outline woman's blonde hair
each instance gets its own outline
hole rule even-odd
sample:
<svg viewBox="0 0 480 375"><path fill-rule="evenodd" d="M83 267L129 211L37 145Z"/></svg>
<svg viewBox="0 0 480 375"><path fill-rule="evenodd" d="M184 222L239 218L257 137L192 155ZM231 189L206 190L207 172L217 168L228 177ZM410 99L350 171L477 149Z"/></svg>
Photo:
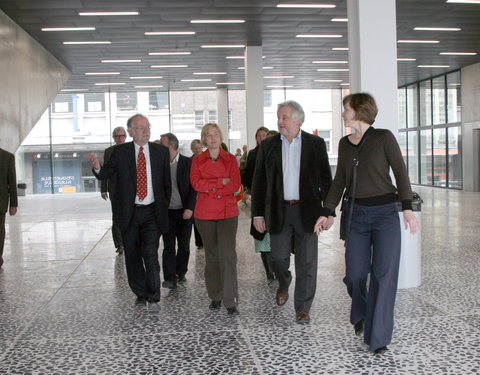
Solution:
<svg viewBox="0 0 480 375"><path fill-rule="evenodd" d="M223 142L223 135L221 130L218 125L219 124L213 123L207 123L202 127L201 134L201 140L202 144L206 147L207 146L206 141L207 134L208 132L211 128L215 128L218 132L220 137L220 142Z"/></svg>

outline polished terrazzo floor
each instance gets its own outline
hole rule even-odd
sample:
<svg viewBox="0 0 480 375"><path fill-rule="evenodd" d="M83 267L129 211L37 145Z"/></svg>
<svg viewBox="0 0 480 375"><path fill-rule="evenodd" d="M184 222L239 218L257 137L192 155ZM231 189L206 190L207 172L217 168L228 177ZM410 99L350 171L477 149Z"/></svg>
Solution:
<svg viewBox="0 0 480 375"><path fill-rule="evenodd" d="M274 302L276 284L267 285L259 255L254 253L249 235L248 210L242 208L237 239L240 298L240 316L230 317L224 311L209 311L203 276L204 252L193 247L187 282L173 292L163 288L160 314L149 314L145 308L134 305L134 297L127 285L123 257L115 255L111 239L109 204L95 194L21 197L18 216L7 218L7 238L5 246L5 263L0 272L0 374L376 374L480 374L480 194L421 187L415 187L424 200L422 218L422 283L420 287L400 290L397 299L394 337L389 351L381 356L373 356L354 332L348 321L349 300L342 281L344 270L342 243L337 239L338 227L319 236L319 259L317 296L311 311L311 325L295 325L293 303L290 299L284 307L277 307Z"/></svg>

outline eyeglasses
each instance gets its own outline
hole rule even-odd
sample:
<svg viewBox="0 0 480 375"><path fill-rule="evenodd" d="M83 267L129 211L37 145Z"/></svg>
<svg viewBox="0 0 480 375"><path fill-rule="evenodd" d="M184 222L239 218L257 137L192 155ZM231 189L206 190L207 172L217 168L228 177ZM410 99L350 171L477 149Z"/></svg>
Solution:
<svg viewBox="0 0 480 375"><path fill-rule="evenodd" d="M113 138L127 137L126 136L126 134L116 134L118 135L114 135Z"/></svg>

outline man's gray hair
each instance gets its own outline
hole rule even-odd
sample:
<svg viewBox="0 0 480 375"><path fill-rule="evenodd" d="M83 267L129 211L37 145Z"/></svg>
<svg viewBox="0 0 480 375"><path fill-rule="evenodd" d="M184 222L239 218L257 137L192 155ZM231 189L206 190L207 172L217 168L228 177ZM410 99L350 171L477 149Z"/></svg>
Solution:
<svg viewBox="0 0 480 375"><path fill-rule="evenodd" d="M147 118L147 117L139 113L136 114L130 117L127 121L127 128L131 129L133 127L133 123L134 119L138 117L142 117Z"/></svg>
<svg viewBox="0 0 480 375"><path fill-rule="evenodd" d="M116 135L116 133L121 132L123 132L126 136L126 131L124 127L123 126L119 126L115 128L114 128L112 132L112 137Z"/></svg>
<svg viewBox="0 0 480 375"><path fill-rule="evenodd" d="M179 142L177 137L172 133L164 133L166 134L162 134L161 137L162 138L166 137L168 140L168 144L173 146L174 150L177 151L178 151L179 146Z"/></svg>
<svg viewBox="0 0 480 375"><path fill-rule="evenodd" d="M305 114L303 109L301 105L295 101L291 100L289 100L278 104L277 111L278 112L281 108L286 107L286 106L291 108L292 112L292 119L295 120L300 121L300 124L304 124L303 123L305 119Z"/></svg>

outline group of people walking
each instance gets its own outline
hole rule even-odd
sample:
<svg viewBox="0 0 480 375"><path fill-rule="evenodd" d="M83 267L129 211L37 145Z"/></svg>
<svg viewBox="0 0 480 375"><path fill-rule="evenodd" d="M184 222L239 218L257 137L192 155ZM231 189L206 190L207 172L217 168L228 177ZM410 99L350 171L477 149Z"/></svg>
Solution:
<svg viewBox="0 0 480 375"><path fill-rule="evenodd" d="M404 226L414 233L419 225L411 210L412 194L407 173L399 147L392 132L372 127L378 111L374 99L367 93L348 95L344 100L343 124L355 131L340 140L337 170L333 181L325 141L321 138L301 130L305 117L302 107L292 100L277 105L278 132L267 137L269 130L263 126L256 131L256 147L249 152L245 168L241 176L237 158L222 148L223 136L218 124L210 123L202 127L200 143L206 151L199 150L191 159L178 154L178 139L171 133L162 135L159 144L150 142L150 125L146 117L137 114L128 120L127 129L134 141L115 146L102 167L94 155L89 156L96 177L103 180L116 176L116 192L111 194L114 222L120 230L129 285L137 297L137 303L146 304L151 312L159 311L160 283L158 254L159 238L163 235L164 245L163 259L164 287L175 288L177 282L184 282L188 267L189 245L193 220L200 236L205 253L205 282L211 310L219 310L223 304L229 315L239 314L238 299L236 240L239 210L235 195L242 183L251 197L252 233L257 251L261 252L268 281L279 280L275 299L277 306L284 306L288 300L291 281L290 262L291 253L295 258L295 283L293 299L297 323L308 324L317 284L318 235L332 226L336 208L343 196L342 222L346 249L346 274L344 282L352 299L350 319L356 335L363 333L364 341L374 353L383 353L391 341L400 252L400 225L397 210L397 192L403 208ZM394 174L397 188L391 183L390 168Z"/></svg>

